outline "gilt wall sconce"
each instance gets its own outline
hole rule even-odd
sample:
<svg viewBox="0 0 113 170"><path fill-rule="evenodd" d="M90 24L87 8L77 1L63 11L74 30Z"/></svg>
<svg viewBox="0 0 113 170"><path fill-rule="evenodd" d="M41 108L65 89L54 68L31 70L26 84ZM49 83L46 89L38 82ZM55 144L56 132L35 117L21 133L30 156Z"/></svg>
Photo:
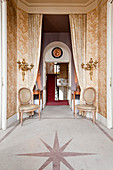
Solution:
<svg viewBox="0 0 113 170"><path fill-rule="evenodd" d="M19 70L21 69L22 71L22 79L24 82L25 76L25 72L29 71L28 70L32 71L30 70L35 66L33 64L29 65L28 62L27 64L24 58L21 63L20 61L17 62Z"/></svg>
<svg viewBox="0 0 113 170"><path fill-rule="evenodd" d="M94 67L96 69L98 62L97 61L93 61L92 57L91 59L90 57L90 61L85 64L83 62L81 65L82 69L89 70L90 71L89 75L90 73L90 80L92 80L93 72Z"/></svg>

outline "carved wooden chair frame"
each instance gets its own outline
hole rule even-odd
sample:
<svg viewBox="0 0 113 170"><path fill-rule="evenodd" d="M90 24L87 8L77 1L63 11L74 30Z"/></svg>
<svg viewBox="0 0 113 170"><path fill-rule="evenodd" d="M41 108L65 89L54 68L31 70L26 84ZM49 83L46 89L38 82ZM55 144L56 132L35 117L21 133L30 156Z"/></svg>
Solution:
<svg viewBox="0 0 113 170"><path fill-rule="evenodd" d="M23 110L21 112L20 107L22 104L30 104L30 101L33 103L32 94L30 89L25 87L21 88L20 88L18 92L19 108L18 106L19 116L19 120L21 123L22 126L23 124L23 113L27 113L36 111L38 108L39 112L39 121L40 119L40 108L37 104L37 108L33 109L35 108L31 109ZM22 90L25 89L29 91L30 93L30 99L29 98L28 102L21 102L20 95L20 91ZM33 115L33 114L32 113L32 115Z"/></svg>
<svg viewBox="0 0 113 170"><path fill-rule="evenodd" d="M75 120L77 117L77 110L80 110L78 111L83 112L83 116L84 116L84 112L87 113L85 112L89 112L88 111L93 113L93 123L95 123L96 117L96 106L95 109L90 109L86 108L86 109L79 108L79 104L78 106L74 106L76 107L75 112ZM95 105L96 97L96 91L93 87L89 87L85 89L83 93L83 98L86 104L89 105L91 104L87 104L86 99L85 101L84 95L86 91L86 90L91 89L94 91L95 97L94 95L94 100L92 101L92 105L95 106L94 103Z"/></svg>

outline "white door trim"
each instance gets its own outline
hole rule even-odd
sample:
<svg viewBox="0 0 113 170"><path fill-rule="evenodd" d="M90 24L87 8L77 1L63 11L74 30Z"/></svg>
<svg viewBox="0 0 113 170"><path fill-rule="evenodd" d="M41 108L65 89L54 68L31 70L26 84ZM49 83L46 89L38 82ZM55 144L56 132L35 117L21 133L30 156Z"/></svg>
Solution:
<svg viewBox="0 0 113 170"><path fill-rule="evenodd" d="M0 130L2 127L2 3L0 0Z"/></svg>
<svg viewBox="0 0 113 170"><path fill-rule="evenodd" d="M113 42L112 36L113 32L112 28L113 30L112 26L113 22L112 23L113 18L112 14L113 14L112 12L113 8L113 3L112 5L111 0L109 0L107 3L107 128L109 128L109 129L113 127L113 109L112 105L113 99L113 94L112 96L113 92L113 70L112 65L113 67L113 61L112 56L113 58L113 52L111 46L112 48L112 40Z"/></svg>
<svg viewBox="0 0 113 170"><path fill-rule="evenodd" d="M7 2L8 1L4 0L2 2L2 93L1 91L2 99L2 128L4 131L7 127Z"/></svg>

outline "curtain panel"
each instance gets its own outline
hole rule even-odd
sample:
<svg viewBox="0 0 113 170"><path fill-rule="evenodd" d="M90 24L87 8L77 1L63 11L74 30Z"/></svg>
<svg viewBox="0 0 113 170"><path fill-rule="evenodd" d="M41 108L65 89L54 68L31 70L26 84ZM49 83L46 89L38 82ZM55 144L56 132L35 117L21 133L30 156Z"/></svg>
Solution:
<svg viewBox="0 0 113 170"><path fill-rule="evenodd" d="M85 14L70 14L69 16L70 24L71 34L72 48L73 54L74 64L76 71L79 84L81 89L80 102L80 103L83 102L82 95L83 97L83 91L85 87L85 71L86 70L82 69L81 64L82 62L85 63L86 57L86 53L87 37L87 15Z"/></svg>
<svg viewBox="0 0 113 170"><path fill-rule="evenodd" d="M31 90L33 90L34 84L35 84L38 72L40 59L41 49L41 45L42 29L42 17L44 17L40 14L29 14L28 16L29 32L29 61L30 65L32 62L34 65L34 66L30 73L29 71L28 80L28 85Z"/></svg>

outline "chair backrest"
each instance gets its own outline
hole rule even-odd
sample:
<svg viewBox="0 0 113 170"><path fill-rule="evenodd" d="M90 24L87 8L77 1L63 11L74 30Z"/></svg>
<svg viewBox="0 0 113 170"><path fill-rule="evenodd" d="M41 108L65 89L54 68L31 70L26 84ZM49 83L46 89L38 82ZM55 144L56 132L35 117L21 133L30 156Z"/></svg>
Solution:
<svg viewBox="0 0 113 170"><path fill-rule="evenodd" d="M24 88L20 88L18 94L19 102L22 104L28 104L30 101L32 96L31 91L29 88L23 87Z"/></svg>
<svg viewBox="0 0 113 170"><path fill-rule="evenodd" d="M96 91L93 87L89 87L85 89L83 95L83 99L85 100L86 104L94 104L94 103L96 99Z"/></svg>

